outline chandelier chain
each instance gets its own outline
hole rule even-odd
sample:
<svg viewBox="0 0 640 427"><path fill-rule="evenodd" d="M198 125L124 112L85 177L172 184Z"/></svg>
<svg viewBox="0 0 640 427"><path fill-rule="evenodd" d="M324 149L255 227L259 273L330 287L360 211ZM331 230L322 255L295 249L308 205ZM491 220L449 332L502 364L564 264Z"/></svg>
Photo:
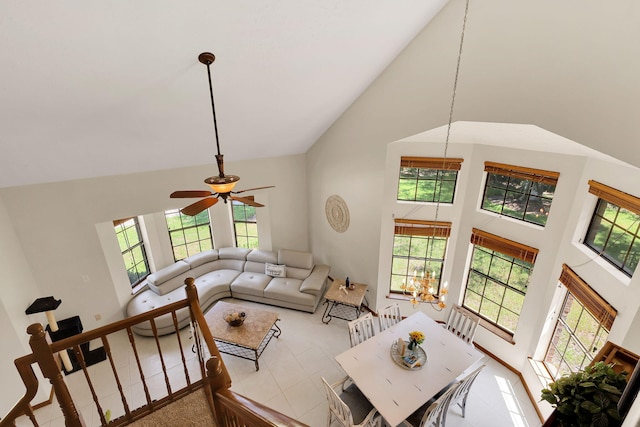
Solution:
<svg viewBox="0 0 640 427"><path fill-rule="evenodd" d="M448 121L443 158L443 169L446 165L446 161L448 152L448 147L454 111L460 67L463 50L464 39L468 14L470 0L466 0L465 5L465 9L461 33L455 73ZM437 221L440 207L440 196L442 185L440 185L438 193L435 216L435 221Z"/></svg>

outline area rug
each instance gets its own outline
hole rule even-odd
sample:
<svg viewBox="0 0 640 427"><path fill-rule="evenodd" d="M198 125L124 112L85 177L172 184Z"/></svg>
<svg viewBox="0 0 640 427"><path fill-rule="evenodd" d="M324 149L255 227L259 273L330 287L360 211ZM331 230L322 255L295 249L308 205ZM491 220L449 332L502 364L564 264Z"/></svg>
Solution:
<svg viewBox="0 0 640 427"><path fill-rule="evenodd" d="M216 426L215 422L213 418L203 389L199 389L176 401L129 425L135 427L174 427L178 426L185 427L193 427Z"/></svg>

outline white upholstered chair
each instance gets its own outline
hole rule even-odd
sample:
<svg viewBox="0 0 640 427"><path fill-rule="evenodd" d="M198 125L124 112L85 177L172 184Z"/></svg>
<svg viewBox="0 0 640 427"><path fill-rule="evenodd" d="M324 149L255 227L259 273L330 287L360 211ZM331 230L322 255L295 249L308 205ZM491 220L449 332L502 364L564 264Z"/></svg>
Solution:
<svg viewBox="0 0 640 427"><path fill-rule="evenodd" d="M398 303L393 304L388 306L381 310L379 314L379 322L380 332L396 324L402 320Z"/></svg>
<svg viewBox="0 0 640 427"><path fill-rule="evenodd" d="M450 310L446 324L446 329L452 332L457 336L470 344L472 344L479 323L480 317L456 304L452 306L451 310Z"/></svg>
<svg viewBox="0 0 640 427"><path fill-rule="evenodd" d="M440 427L444 426L446 413L449 407L452 397L458 389L460 382L456 382L434 401L429 402L415 412L403 422L403 425L407 427Z"/></svg>
<svg viewBox="0 0 640 427"><path fill-rule="evenodd" d="M461 406L462 413L462 417L465 417L466 404L468 395L471 387L474 382L481 371L486 365L482 365L459 381L459 385L452 395L449 404L449 408L455 405ZM446 417L446 412L443 417L443 424Z"/></svg>
<svg viewBox="0 0 640 427"><path fill-rule="evenodd" d="M349 333L350 336L351 348L370 338L375 335L374 323L372 313L368 313L348 323Z"/></svg>
<svg viewBox="0 0 640 427"><path fill-rule="evenodd" d="M329 427L335 421L344 427L381 427L382 418L377 411L355 385L351 385L345 389L344 384L347 379L346 377L334 384L329 385L325 379L320 377L324 387L329 406L329 415L327 421L327 427ZM339 387L344 390L339 396L335 390Z"/></svg>

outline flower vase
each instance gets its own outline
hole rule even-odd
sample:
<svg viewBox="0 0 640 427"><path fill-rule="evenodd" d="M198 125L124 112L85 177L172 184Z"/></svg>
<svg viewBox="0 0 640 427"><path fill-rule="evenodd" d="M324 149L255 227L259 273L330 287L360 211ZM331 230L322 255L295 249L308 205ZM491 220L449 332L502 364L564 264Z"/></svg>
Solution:
<svg viewBox="0 0 640 427"><path fill-rule="evenodd" d="M407 348L412 351L414 350L417 345L417 342L413 340L410 340Z"/></svg>

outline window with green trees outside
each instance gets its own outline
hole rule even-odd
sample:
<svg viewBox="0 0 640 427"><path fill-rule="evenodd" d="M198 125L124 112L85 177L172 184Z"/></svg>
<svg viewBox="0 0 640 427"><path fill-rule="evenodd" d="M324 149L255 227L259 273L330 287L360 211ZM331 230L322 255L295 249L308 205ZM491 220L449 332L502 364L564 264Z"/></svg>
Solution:
<svg viewBox="0 0 640 427"><path fill-rule="evenodd" d="M232 211L234 224L236 244L237 247L249 248L253 249L258 248L259 243L256 214L256 208L234 200L232 203Z"/></svg>
<svg viewBox="0 0 640 427"><path fill-rule="evenodd" d="M177 209L165 211L165 217L173 251L174 260L178 261L193 255L213 248L213 242L210 224L209 214L207 209L194 216L184 215Z"/></svg>
<svg viewBox="0 0 640 427"><path fill-rule="evenodd" d="M566 290L566 294L559 312L555 328L544 358L544 362L553 378L556 379L566 374L579 371L589 364L606 342L617 313L615 309L565 264L559 280Z"/></svg>
<svg viewBox="0 0 640 427"><path fill-rule="evenodd" d="M416 220L396 219L395 224L390 285L390 293L403 293L403 285L408 283L413 277L434 274L435 281L434 294L440 294L440 281L445 258L446 248L451 229L451 222L440 222Z"/></svg>
<svg viewBox="0 0 640 427"><path fill-rule="evenodd" d="M488 322L511 335L515 332L526 294L530 277L538 250L504 238L477 229L473 229L471 241L474 245L469 273L464 295L463 306L481 317Z"/></svg>
<svg viewBox="0 0 640 427"><path fill-rule="evenodd" d="M640 199L636 197L604 185L594 181L589 181L589 192L598 196L599 198L584 240L584 244L625 274L631 277L636 269L640 258Z"/></svg>
<svg viewBox="0 0 640 427"><path fill-rule="evenodd" d="M146 253L138 221L136 217L124 219L114 221L114 228L131 286L135 286L148 276L150 272Z"/></svg>
<svg viewBox="0 0 640 427"><path fill-rule="evenodd" d="M544 226L548 217L559 173L535 169L489 162L485 162L485 170L487 174L482 203L482 209L526 222Z"/></svg>
<svg viewBox="0 0 640 427"><path fill-rule="evenodd" d="M453 203L458 173L460 169L463 159L459 159L414 157L405 157L401 157L399 181L398 186L397 200L402 201L435 202L433 203Z"/></svg>

